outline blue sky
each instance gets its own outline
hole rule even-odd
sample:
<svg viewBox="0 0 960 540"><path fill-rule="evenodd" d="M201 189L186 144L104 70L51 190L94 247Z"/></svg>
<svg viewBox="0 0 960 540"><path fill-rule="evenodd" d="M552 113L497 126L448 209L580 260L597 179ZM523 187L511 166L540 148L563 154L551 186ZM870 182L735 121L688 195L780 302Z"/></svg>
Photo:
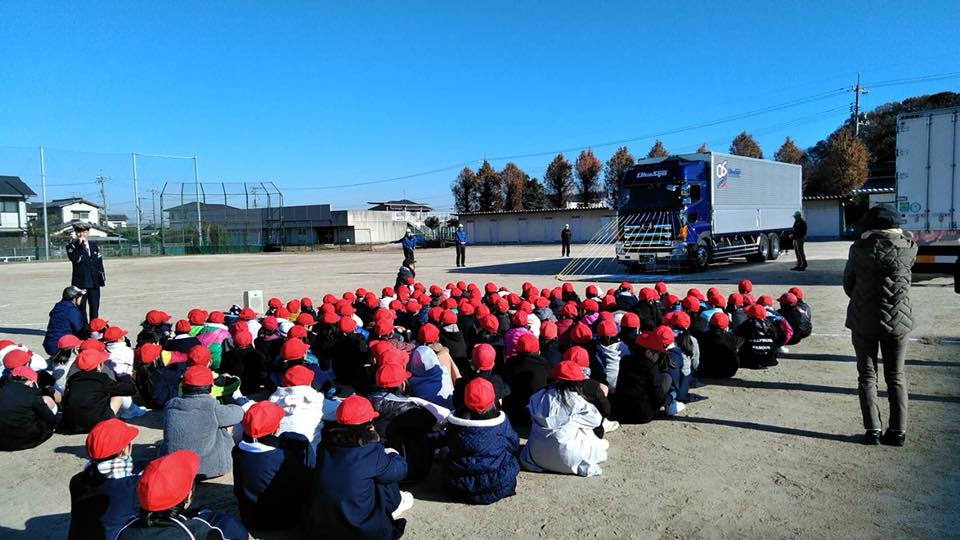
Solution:
<svg viewBox="0 0 960 540"><path fill-rule="evenodd" d="M635 154L645 154L654 140L645 136L821 94L851 85L859 70L865 83L960 71L960 11L954 2L601 2L408 2L5 2L0 7L0 174L20 175L39 192L37 146L45 145L50 196L97 195L96 174L108 176L108 202L118 211L132 208L130 151L199 156L200 177L207 182L273 181L284 191L286 203L329 202L340 208L363 206L366 201L406 196L448 211L452 202L448 188L457 168L404 180L363 186L328 188L450 167L477 166L482 158L547 153L566 148L572 161L578 148L624 139ZM734 135L744 129L755 134L767 156L789 135L807 147L836 127L846 115L853 94L839 94L797 106L662 137L669 151L690 151L706 140L711 148L725 150ZM143 196L166 181L193 181L191 162L143 158L138 164ZM960 78L877 88L864 97L864 108L922 93L960 89ZM541 177L551 155L536 155L513 160L531 175ZM617 146L594 146L599 158L606 159Z"/></svg>

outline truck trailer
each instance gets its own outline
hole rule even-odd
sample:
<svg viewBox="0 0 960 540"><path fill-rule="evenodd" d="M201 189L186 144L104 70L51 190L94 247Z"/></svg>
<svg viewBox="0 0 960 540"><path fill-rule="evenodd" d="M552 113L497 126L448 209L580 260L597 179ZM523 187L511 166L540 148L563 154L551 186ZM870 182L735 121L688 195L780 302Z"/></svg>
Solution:
<svg viewBox="0 0 960 540"><path fill-rule="evenodd" d="M617 205L617 224L616 255L618 261L634 270L664 264L689 264L697 271L702 271L712 262L738 257L757 262L777 259L794 222L793 214L801 209L802 188L801 167L797 165L714 152L644 159L624 173Z"/></svg>
<svg viewBox="0 0 960 540"><path fill-rule="evenodd" d="M955 263L960 252L960 236L957 210L960 205L960 188L958 181L957 161L960 156L960 137L958 131L959 107L900 114L897 119L896 150L896 206L904 233L918 244L917 264L942 266Z"/></svg>

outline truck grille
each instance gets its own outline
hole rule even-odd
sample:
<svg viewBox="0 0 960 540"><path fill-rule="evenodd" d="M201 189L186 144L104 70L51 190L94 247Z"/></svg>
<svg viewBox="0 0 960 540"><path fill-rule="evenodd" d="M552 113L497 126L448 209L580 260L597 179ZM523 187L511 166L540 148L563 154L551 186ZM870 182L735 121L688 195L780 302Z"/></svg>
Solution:
<svg viewBox="0 0 960 540"><path fill-rule="evenodd" d="M624 225L621 240L624 252L647 254L669 253L672 249L672 225L668 223L643 223L634 225Z"/></svg>

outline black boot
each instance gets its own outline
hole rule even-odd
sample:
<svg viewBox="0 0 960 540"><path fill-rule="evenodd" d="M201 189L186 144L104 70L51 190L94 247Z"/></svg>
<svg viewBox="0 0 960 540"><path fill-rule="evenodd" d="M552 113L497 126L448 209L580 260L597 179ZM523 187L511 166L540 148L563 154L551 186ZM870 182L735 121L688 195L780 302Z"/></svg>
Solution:
<svg viewBox="0 0 960 540"><path fill-rule="evenodd" d="M888 429L879 439L882 444L889 446L895 446L900 447L904 446L905 440L905 432Z"/></svg>
<svg viewBox="0 0 960 540"><path fill-rule="evenodd" d="M879 445L881 440L881 430L867 430L864 435L862 441L864 445L868 445L873 446Z"/></svg>

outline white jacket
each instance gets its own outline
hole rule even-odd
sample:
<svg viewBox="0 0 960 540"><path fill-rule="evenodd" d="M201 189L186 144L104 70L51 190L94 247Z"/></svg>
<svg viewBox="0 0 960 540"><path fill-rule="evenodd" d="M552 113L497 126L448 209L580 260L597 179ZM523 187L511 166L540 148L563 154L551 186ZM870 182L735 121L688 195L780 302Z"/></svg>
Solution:
<svg viewBox="0 0 960 540"><path fill-rule="evenodd" d="M294 432L302 434L312 443L320 441L324 415L324 396L308 385L288 387L280 387L269 397L269 401L283 408L285 415L280 424L280 432Z"/></svg>
<svg viewBox="0 0 960 540"><path fill-rule="evenodd" d="M602 474L600 463L606 461L609 442L596 436L592 430L601 424L603 419L597 408L577 393L567 392L563 400L555 387L550 386L540 390L531 397L529 402L532 424L528 440L520 456L521 465L528 470L536 472L548 471L585 476L593 476Z"/></svg>

